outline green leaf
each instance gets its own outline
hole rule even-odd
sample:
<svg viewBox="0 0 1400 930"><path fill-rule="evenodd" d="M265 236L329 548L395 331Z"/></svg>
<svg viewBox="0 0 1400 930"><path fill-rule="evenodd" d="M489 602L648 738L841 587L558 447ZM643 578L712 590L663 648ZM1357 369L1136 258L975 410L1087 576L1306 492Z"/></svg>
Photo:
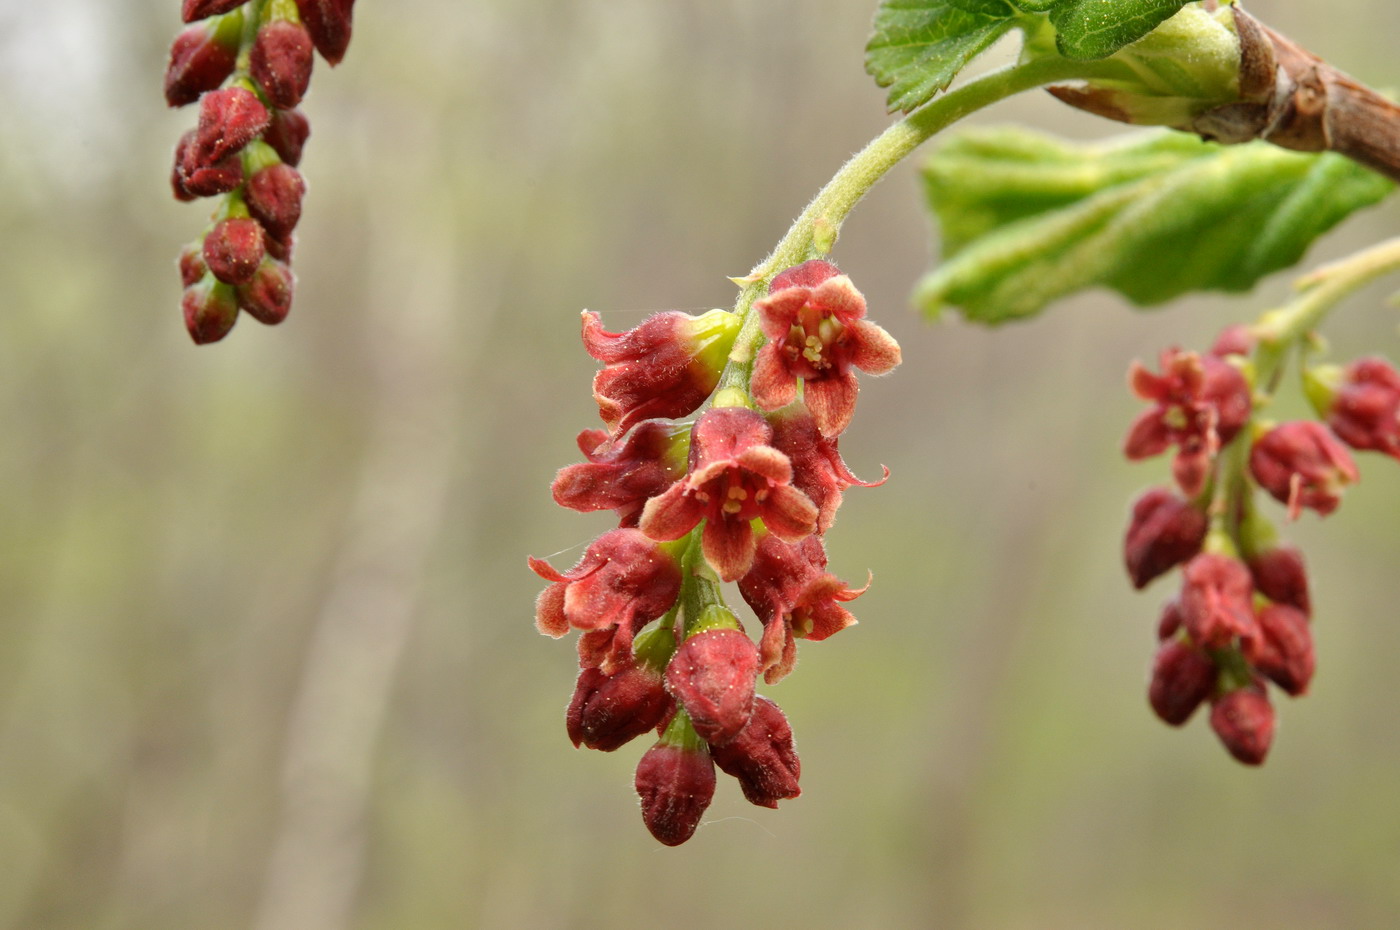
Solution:
<svg viewBox="0 0 1400 930"><path fill-rule="evenodd" d="M963 67L1015 25L1017 12L1007 0L883 0L876 14L874 32L866 47L866 68L880 86L890 88L887 103L890 110L910 111L926 102L946 87Z"/></svg>
<svg viewBox="0 0 1400 930"><path fill-rule="evenodd" d="M1062 0L1053 4L1038 4L1041 8L1049 7L1050 22L1056 29L1058 51L1067 58L1075 60L1095 60L1104 58L1146 35L1185 6L1188 0Z"/></svg>
<svg viewBox="0 0 1400 930"><path fill-rule="evenodd" d="M1182 133L1149 132L1101 145L1079 146L1025 130L968 130L954 136L928 159L923 169L927 198L942 227L945 263L920 281L914 301L931 316L952 304L968 318L989 324L1032 316L1060 297L1095 286L1111 287L1138 305L1154 305L1194 290L1245 291L1268 273L1296 264L1314 239L1355 210L1376 203L1393 189L1392 183L1340 156L1291 153L1264 143L1221 147Z"/></svg>
<svg viewBox="0 0 1400 930"><path fill-rule="evenodd" d="M891 88L886 102L890 110L911 111L947 87L960 70L1013 27L1024 27L1039 35L1046 21L1055 29L1055 49L1065 58L1085 61L1102 59L1144 36L1183 7L1188 0L883 0L876 12L873 33L866 47L866 68L881 87Z"/></svg>

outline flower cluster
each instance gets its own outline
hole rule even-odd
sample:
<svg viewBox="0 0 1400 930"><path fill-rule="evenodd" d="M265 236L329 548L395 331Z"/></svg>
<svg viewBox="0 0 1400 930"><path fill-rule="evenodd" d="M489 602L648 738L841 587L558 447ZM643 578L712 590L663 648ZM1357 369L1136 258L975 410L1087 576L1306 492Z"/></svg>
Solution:
<svg viewBox="0 0 1400 930"><path fill-rule="evenodd" d="M1159 645L1149 687L1149 702L1160 719L1174 726L1183 725L1204 702L1211 704L1210 725L1229 752L1242 763L1260 765L1270 748L1275 722L1268 684L1293 697L1306 693L1315 668L1308 583L1301 552L1279 541L1273 525L1255 508L1256 488L1285 505L1288 520L1296 520L1304 508L1330 515L1359 474L1348 448L1380 451L1400 459L1400 375L1385 361L1369 357L1346 367L1326 366L1304 370L1307 392L1322 419L1272 423L1259 414L1272 389L1247 356L1254 348L1250 330L1232 326L1206 355L1172 349L1162 353L1158 375L1135 363L1129 374L1133 391L1153 405L1132 424L1123 450L1134 461L1176 448L1172 469L1177 488L1150 488L1134 503L1123 549L1128 575L1138 589L1180 565L1180 592L1164 607L1158 626Z"/></svg>
<svg viewBox="0 0 1400 930"><path fill-rule="evenodd" d="M865 301L849 280L827 261L813 260L775 275L765 297L731 311L657 313L625 333L608 333L595 313L583 313L583 345L603 365L592 386L606 430L584 430L577 439L585 461L560 469L551 487L557 504L579 511L615 511L619 525L590 543L579 563L566 572L531 557L530 567L550 584L536 599L536 627L556 639L578 629L579 676L565 720L573 744L609 752L654 729L660 738L640 759L635 782L645 823L659 842L676 846L693 836L716 788L715 767L736 778L747 801L767 808L799 795L800 765L789 723L777 704L755 692L758 677L772 685L792 671L799 639L823 640L856 621L843 604L863 594L829 573L823 540L847 487L880 485L857 478L841 459L837 439L852 417L858 388L852 369L885 373L899 362L899 347L885 331L865 320ZM734 582L764 629L756 644L723 599L724 582ZM756 355L736 347L751 313L748 343L768 337Z"/></svg>
<svg viewBox="0 0 1400 930"><path fill-rule="evenodd" d="M219 341L231 330L241 309L268 326L282 322L290 308L295 280L290 267L294 230L300 218L306 184L297 169L310 126L298 107L309 85L315 48L331 66L341 61L350 41L353 0L183 0L182 17L189 26L174 39L165 78L165 98L172 108L199 103L198 125L179 139L170 181L177 200L218 197L209 228L183 251L178 263L183 285L182 309L188 331L197 344Z"/></svg>

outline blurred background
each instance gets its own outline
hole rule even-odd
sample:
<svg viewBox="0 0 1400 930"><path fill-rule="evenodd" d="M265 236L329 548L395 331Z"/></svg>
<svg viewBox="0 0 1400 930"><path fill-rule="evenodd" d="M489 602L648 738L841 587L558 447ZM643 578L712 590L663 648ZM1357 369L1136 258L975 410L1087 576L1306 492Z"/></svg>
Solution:
<svg viewBox="0 0 1400 930"><path fill-rule="evenodd" d="M855 628L802 650L798 672L768 692L788 711L804 758L803 796L776 812L749 807L727 778L695 839L677 850L658 847L642 826L630 780L641 744L608 755L573 750L562 723L577 667L573 646L535 633L529 553L569 566L609 521L554 508L547 487L556 468L579 459L573 435L598 424L577 324L582 307L622 330L653 310L730 306L734 287L839 164L889 121L860 60L874 2L774 0L688 4L626 0L366 0L357 6L354 41L342 67L317 66L305 110L312 123L293 315L276 330L244 318L224 343L194 348L180 320L176 255L205 225L209 202L177 204L168 193L169 152L195 113L165 110L159 89L179 3L0 0L0 872L0 928L312 930L426 928L809 927L1088 928L1391 927L1400 924L1400 743L1394 690L1400 467L1367 455L1363 482L1325 524L1310 513L1285 533L1305 548L1313 577L1320 672L1307 699L1282 702L1274 751L1263 771L1235 765L1199 718L1178 733L1157 722L1143 698L1158 609L1174 581L1134 594L1119 563L1128 501L1166 476L1166 461L1128 465L1117 448L1139 405L1123 387L1127 363L1172 343L1195 347L1286 297L1287 275L1240 299L1192 299L1146 315L1098 293L1001 332L918 319L906 297L932 255L913 163L902 166L852 215L835 256L904 347L904 366L867 386L842 451L858 474L893 473L881 490L852 489L829 541L833 571L850 581L875 572ZM1399 9L1381 0L1335 6L1258 0L1252 12L1368 82L1393 83ZM1371 350L1400 356L1394 311L1377 288L1353 298L1328 328L1338 360ZM1093 138L1118 131L1034 93L981 115ZM1394 202L1355 217L1309 253L1310 265L1393 233Z"/></svg>

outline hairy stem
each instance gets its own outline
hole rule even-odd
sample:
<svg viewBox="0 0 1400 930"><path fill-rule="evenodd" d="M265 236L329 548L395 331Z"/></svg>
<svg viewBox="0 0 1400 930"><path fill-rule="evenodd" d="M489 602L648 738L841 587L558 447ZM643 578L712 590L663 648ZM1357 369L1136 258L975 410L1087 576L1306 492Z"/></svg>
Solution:
<svg viewBox="0 0 1400 930"><path fill-rule="evenodd" d="M1298 341L1312 331L1335 305L1359 288L1388 273L1400 271L1400 237L1396 237L1314 270L1298 280L1297 287L1303 292L1287 305L1265 314L1252 329L1260 344L1256 354L1256 384L1265 387L1270 394L1282 361Z"/></svg>
<svg viewBox="0 0 1400 930"><path fill-rule="evenodd" d="M865 194L895 166L935 133L976 111L1014 94L1050 83L1092 77L1098 64L1047 57L993 71L937 98L885 130L848 161L817 194L771 252L746 278L736 279L743 288L734 309L744 320L718 388L746 391L754 355L762 339L757 317L748 310L765 291L770 280L779 272L807 260L828 254L835 244L842 223Z"/></svg>

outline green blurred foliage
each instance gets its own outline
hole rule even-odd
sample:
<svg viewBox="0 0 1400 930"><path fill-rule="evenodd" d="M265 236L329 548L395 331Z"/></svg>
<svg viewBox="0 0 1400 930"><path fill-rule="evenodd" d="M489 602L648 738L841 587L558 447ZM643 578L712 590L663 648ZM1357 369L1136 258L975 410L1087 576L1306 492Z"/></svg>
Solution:
<svg viewBox="0 0 1400 930"><path fill-rule="evenodd" d="M842 450L858 473L894 472L885 488L851 492L830 540L832 568L850 580L875 571L855 628L804 649L797 673L769 692L790 714L804 759L804 796L775 812L751 808L725 783L707 824L685 848L662 850L643 831L630 784L638 748L588 754L569 748L561 716L576 670L572 646L536 634L526 552L568 563L606 522L553 508L546 488L555 469L577 458L571 436L597 424L576 320L586 306L620 329L651 309L720 307L826 176L887 119L860 62L871 10L834 0L711 3L364 0L345 64L316 70L306 109L312 121L295 309L279 330L242 322L225 343L196 350L180 327L175 254L204 224L204 207L173 203L165 186L170 149L193 116L160 108L160 66L178 25L174 1L0 5L0 608L0 928L86 930L707 927L1389 927L1400 921L1400 756L1389 684L1400 649L1393 613L1400 479L1391 460L1364 460L1364 480L1337 515L1287 530L1308 552L1316 586L1320 664L1313 695L1285 705L1274 754L1263 772L1235 767L1199 720L1177 733L1155 722L1142 697L1163 584L1136 596L1123 578L1117 549L1129 498L1166 468L1122 463L1116 447L1137 406L1121 385L1126 363L1171 342L1199 346L1221 325L1282 301L1286 282L1269 280L1250 298L1189 301L1145 317L1106 297L1078 297L1085 309L999 330L922 323L904 302L929 253L914 167L904 165L848 222L836 256L906 351L897 374L868 384ZM1397 11L1377 0L1334 11L1262 1L1255 13L1376 84L1389 79ZM1355 298L1330 331L1336 357L1396 349L1394 321L1374 289ZM1116 131L1037 93L987 115L1097 138ZM1313 253L1319 260L1389 234L1390 205L1355 219Z"/></svg>

